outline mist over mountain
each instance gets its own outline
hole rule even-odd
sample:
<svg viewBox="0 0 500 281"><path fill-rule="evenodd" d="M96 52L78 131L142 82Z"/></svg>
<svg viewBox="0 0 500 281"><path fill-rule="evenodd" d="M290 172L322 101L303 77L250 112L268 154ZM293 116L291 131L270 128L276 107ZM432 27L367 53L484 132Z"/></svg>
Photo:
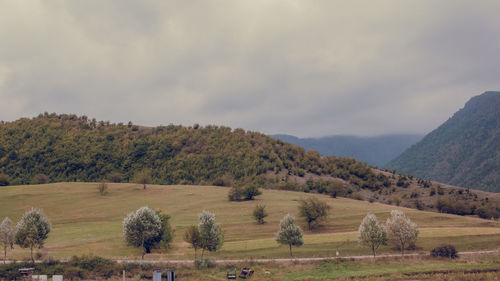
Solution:
<svg viewBox="0 0 500 281"><path fill-rule="evenodd" d="M487 191L500 192L500 92L489 91L474 97L467 102L464 107L457 112L448 120L436 129L427 135L419 142L407 150L386 166L391 169L396 169L398 172L412 174L416 176L464 187L468 187Z"/></svg>
<svg viewBox="0 0 500 281"><path fill-rule="evenodd" d="M293 144L301 146L307 149L317 150L322 155L332 155L346 157L351 157L375 166L382 167L412 145L422 139L423 135L415 134L401 134L385 135L370 137L351 136L345 135L328 136L317 138L300 138L290 135L281 134L271 135L271 136Z"/></svg>

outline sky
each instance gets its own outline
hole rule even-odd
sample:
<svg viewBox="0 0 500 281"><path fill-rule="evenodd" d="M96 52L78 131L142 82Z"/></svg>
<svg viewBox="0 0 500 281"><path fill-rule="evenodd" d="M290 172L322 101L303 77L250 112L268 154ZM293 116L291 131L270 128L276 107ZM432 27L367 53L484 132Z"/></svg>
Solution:
<svg viewBox="0 0 500 281"><path fill-rule="evenodd" d="M24 117L33 117L44 112L73 113L111 122L129 122L150 126L174 124L191 125L195 123L220 125L272 134L283 133L306 137L346 134L366 136L400 133L428 133L449 118L472 97L489 90L500 90L500 1L441 0L437 1L407 0L382 1L288 0L166 0L160 1L104 0L100 1L66 0L0 0L0 120L12 121Z"/></svg>

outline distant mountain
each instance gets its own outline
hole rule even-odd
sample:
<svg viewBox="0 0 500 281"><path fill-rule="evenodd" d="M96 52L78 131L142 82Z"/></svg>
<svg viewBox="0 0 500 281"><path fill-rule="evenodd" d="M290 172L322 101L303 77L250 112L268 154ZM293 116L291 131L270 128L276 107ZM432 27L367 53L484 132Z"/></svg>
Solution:
<svg viewBox="0 0 500 281"><path fill-rule="evenodd" d="M411 134L386 135L371 137L347 136L329 136L317 138L300 138L289 135L278 134L271 136L293 144L301 146L307 149L317 150L322 155L332 155L346 157L351 157L375 166L382 167L412 145L422 139L423 135Z"/></svg>
<svg viewBox="0 0 500 281"><path fill-rule="evenodd" d="M420 177L460 186L495 192L500 192L500 92L486 92L471 99L466 103L464 108L455 113L452 117L439 127L427 135L418 143L407 150L386 166L391 169L395 169L401 173L408 173Z"/></svg>

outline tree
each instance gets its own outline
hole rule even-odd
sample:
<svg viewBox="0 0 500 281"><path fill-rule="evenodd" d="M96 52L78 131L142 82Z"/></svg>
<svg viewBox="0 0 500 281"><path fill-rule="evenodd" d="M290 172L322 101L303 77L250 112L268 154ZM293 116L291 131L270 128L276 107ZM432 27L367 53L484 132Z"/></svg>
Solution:
<svg viewBox="0 0 500 281"><path fill-rule="evenodd" d="M32 181L32 184L45 184L49 182L49 177L44 174L39 174L35 175Z"/></svg>
<svg viewBox="0 0 500 281"><path fill-rule="evenodd" d="M245 197L246 200L253 200L255 196L261 195L262 193L256 184L249 184L243 189L243 193Z"/></svg>
<svg viewBox="0 0 500 281"><path fill-rule="evenodd" d="M0 225L0 243L2 244L4 251L4 265L6 262L7 251L9 248L13 250L13 246L15 238L15 227L12 221L7 217L6 216Z"/></svg>
<svg viewBox="0 0 500 281"><path fill-rule="evenodd" d="M359 243L369 246L371 248L373 256L376 257L376 251L380 245L387 245L387 233L386 229L383 224L379 223L379 222L374 214L368 214L363 220L359 227L358 232L358 237Z"/></svg>
<svg viewBox="0 0 500 281"><path fill-rule="evenodd" d="M386 226L390 235L393 239L394 243L401 249L401 254L404 255L404 251L407 246L415 243L419 232L416 224L411 221L402 211L396 210L391 210L391 217L388 218L386 222Z"/></svg>
<svg viewBox="0 0 500 281"><path fill-rule="evenodd" d="M290 255L293 259L292 246L299 246L303 245L303 236L302 231L299 226L294 225L295 219L292 215L288 214L283 217L283 218L280 222L280 229L277 234L276 241L281 244L288 245L289 247Z"/></svg>
<svg viewBox="0 0 500 281"><path fill-rule="evenodd" d="M142 184L144 190L146 189L146 185L150 183L151 181L151 170L149 169L143 169L135 174L134 179L135 183Z"/></svg>
<svg viewBox="0 0 500 281"><path fill-rule="evenodd" d="M321 201L315 197L308 197L310 198L300 200L299 211L300 216L305 218L308 224L308 229L311 230L312 228L312 224L318 221L327 217L330 206L328 206L326 202Z"/></svg>
<svg viewBox="0 0 500 281"><path fill-rule="evenodd" d="M4 174L0 174L0 186L8 186L10 182L9 179L8 175Z"/></svg>
<svg viewBox="0 0 500 281"><path fill-rule="evenodd" d="M253 184L250 184L244 187L233 187L229 190L228 195L229 202L230 201L253 200L255 196L261 195L262 194L257 185Z"/></svg>
<svg viewBox="0 0 500 281"><path fill-rule="evenodd" d="M201 247L201 235L197 226L193 225L187 228L184 233L184 241L188 243L193 247L194 251L194 258L196 261L196 255L197 249Z"/></svg>
<svg viewBox="0 0 500 281"><path fill-rule="evenodd" d="M268 214L265 209L265 205L261 205L259 204L257 205L256 205L253 211L253 215L259 224L263 224L264 222L264 218L268 216Z"/></svg>
<svg viewBox="0 0 500 281"><path fill-rule="evenodd" d="M171 217L169 215L165 214L160 210L156 211L156 212L161 222L161 228L159 238L159 242L162 247L168 248L170 244L170 243L173 239L175 230L171 227L169 220L170 221Z"/></svg>
<svg viewBox="0 0 500 281"><path fill-rule="evenodd" d="M156 213L151 209L147 207L142 207L135 212L131 212L123 221L123 233L126 243L135 247L140 247L143 249L142 256L143 260L145 254L150 252L150 250L156 243L153 241L159 241L158 237L161 235L162 222Z"/></svg>
<svg viewBox="0 0 500 281"><path fill-rule="evenodd" d="M108 186L106 182L102 181L104 182L99 183L98 186L98 190L101 196L102 195L106 195L107 193Z"/></svg>
<svg viewBox="0 0 500 281"><path fill-rule="evenodd" d="M32 262L34 262L33 253L33 247L43 248L44 242L48 237L51 230L51 225L47 218L44 215L41 210L32 209L26 212L16 226L15 244L16 243L22 248L30 248L30 251Z"/></svg>
<svg viewBox="0 0 500 281"><path fill-rule="evenodd" d="M217 251L222 245L224 240L224 236L220 224L216 224L215 219L215 214L209 212L204 210L199 216L199 222L198 226L200 234L200 243L202 250L202 254L201 258L203 259L204 253L205 250L212 251Z"/></svg>

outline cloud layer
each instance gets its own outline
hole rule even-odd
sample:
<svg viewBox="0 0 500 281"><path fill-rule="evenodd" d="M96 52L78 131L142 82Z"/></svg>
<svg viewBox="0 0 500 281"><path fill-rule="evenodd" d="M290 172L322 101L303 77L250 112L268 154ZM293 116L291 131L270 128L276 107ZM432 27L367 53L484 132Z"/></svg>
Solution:
<svg viewBox="0 0 500 281"><path fill-rule="evenodd" d="M430 131L448 118L472 96L486 91L500 89L500 30L500 1L317 1L301 0L127 1L16 1L0 0L0 119L11 120L44 112L75 113L115 122L132 122L145 125L176 124L215 124L261 131L267 133L287 133L302 136L316 136L336 134L372 135L404 132L421 133Z"/></svg>

